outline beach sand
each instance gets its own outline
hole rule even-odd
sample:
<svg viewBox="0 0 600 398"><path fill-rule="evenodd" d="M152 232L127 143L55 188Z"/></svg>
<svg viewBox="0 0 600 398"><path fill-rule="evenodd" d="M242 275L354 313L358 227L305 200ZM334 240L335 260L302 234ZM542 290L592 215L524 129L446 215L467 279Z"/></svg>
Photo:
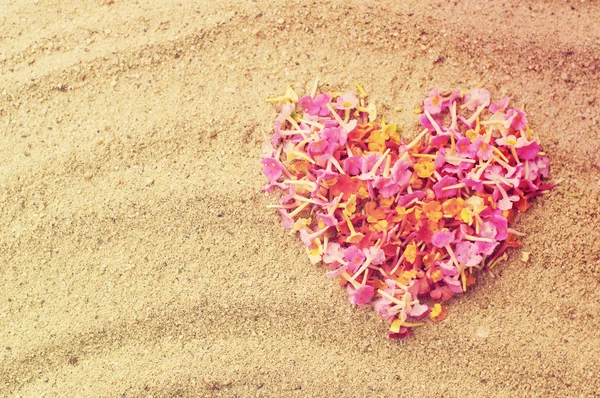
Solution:
<svg viewBox="0 0 600 398"><path fill-rule="evenodd" d="M0 397L177 397L182 396L433 397L600 396L600 234L598 230L600 199L600 7L596 1L359 1L307 2L235 1L21 0L0 3ZM308 91L318 74L327 89L351 90L355 81L361 82L388 121L398 121L408 138L417 132L415 109L431 89L467 89L484 83L495 99L505 95L526 106L530 123L552 161L551 179L564 181L516 220L515 228L526 233L522 248L510 252L510 260L496 267L496 277L482 276L470 292L450 301L447 319L438 324L428 322L405 341L388 340L386 324L370 310L351 307L344 289L310 263L299 240L285 231L277 213L266 208L278 195L262 193L260 154L265 134L270 135L277 109L263 100L282 93L289 82L300 95ZM521 251L531 252L529 263L521 262Z"/></svg>

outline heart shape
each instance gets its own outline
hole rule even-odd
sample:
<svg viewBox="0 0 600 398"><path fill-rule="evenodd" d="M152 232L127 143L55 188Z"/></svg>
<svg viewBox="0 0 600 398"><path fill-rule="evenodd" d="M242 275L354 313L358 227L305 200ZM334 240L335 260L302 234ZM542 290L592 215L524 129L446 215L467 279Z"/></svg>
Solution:
<svg viewBox="0 0 600 398"><path fill-rule="evenodd" d="M329 269L327 277L340 277L341 285L346 286L353 304L363 306L373 302L378 315L391 322L389 338L409 337L411 328L423 324L417 321L427 316L438 322L447 315L443 303L476 282L476 271L485 270L490 273L499 262L507 259L506 248L520 246L516 236L522 235L508 226L517 213L528 209L530 199L551 189L555 184L541 184L549 171L549 161L541 150L537 136L528 126L526 115L521 109L509 108L509 97L492 104L489 91L477 87L466 93L456 91L443 96L434 88L419 109L422 131L412 142L404 142L396 125L377 121L376 106L367 103L367 93L357 84L358 94L316 93L316 83L313 93L299 98L289 86L284 95L267 101L284 102L276 120L272 139L263 150L263 172L269 181L264 190L282 189L285 193L278 204L270 207L279 209L285 228L298 233L313 263L323 262Z"/></svg>

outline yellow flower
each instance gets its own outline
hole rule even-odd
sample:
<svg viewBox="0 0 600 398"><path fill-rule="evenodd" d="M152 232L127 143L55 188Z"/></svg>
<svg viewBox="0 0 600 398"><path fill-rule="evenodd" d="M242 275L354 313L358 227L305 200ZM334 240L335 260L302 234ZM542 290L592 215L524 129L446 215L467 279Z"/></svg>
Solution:
<svg viewBox="0 0 600 398"><path fill-rule="evenodd" d="M403 206L398 206L397 208L396 206L396 211L400 216L409 214L415 210L414 206L408 209L407 209Z"/></svg>
<svg viewBox="0 0 600 398"><path fill-rule="evenodd" d="M484 199L478 196L471 196L466 202L469 206L474 214L478 214L482 212L486 207L485 202L484 204Z"/></svg>
<svg viewBox="0 0 600 398"><path fill-rule="evenodd" d="M475 139L479 134L477 134L474 130L470 129L465 132L466 137L468 137L472 143Z"/></svg>
<svg viewBox="0 0 600 398"><path fill-rule="evenodd" d="M393 123L393 124L386 125L383 131L384 131L384 136L388 139L390 140L397 145L400 145L401 141L400 136L397 130L397 124Z"/></svg>
<svg viewBox="0 0 600 398"><path fill-rule="evenodd" d="M414 169L417 174L420 178L427 178L434 174L435 169L435 165L433 161L430 159L426 158L422 158L414 165Z"/></svg>
<svg viewBox="0 0 600 398"><path fill-rule="evenodd" d="M369 227L370 229L377 233L386 230L388 227L388 221L386 220L380 220L373 224L370 224Z"/></svg>
<svg viewBox="0 0 600 398"><path fill-rule="evenodd" d="M405 322L401 319L397 319L393 321L390 327L390 331L394 333L399 333L400 328L403 324Z"/></svg>
<svg viewBox="0 0 600 398"><path fill-rule="evenodd" d="M413 264L416 259L417 250L417 246L414 240L411 244L407 245L404 251L404 256L407 261L411 264Z"/></svg>
<svg viewBox="0 0 600 398"><path fill-rule="evenodd" d="M470 210L467 208L463 208L461 211L460 215L460 219L464 222L468 224L468 225L472 225L473 220L472 217L473 217Z"/></svg>
<svg viewBox="0 0 600 398"><path fill-rule="evenodd" d="M377 111L376 106L374 103L370 103L367 107L357 106L357 110L361 112L365 112L368 114L368 118L369 122L374 122L377 117Z"/></svg>
<svg viewBox="0 0 600 398"><path fill-rule="evenodd" d="M322 245L320 241L320 239L315 239L312 243L310 247L307 248L308 256L312 264L316 264L320 262L321 261L322 251Z"/></svg>
<svg viewBox="0 0 600 398"><path fill-rule="evenodd" d="M375 152L385 152L385 138L381 130L373 130L369 136L366 140L368 144L368 150Z"/></svg>
<svg viewBox="0 0 600 398"><path fill-rule="evenodd" d="M382 198L380 195L379 201L379 205L380 207L390 209L391 205L394 203L395 199L394 197L386 198Z"/></svg>
<svg viewBox="0 0 600 398"><path fill-rule="evenodd" d="M291 233L296 232L303 228L308 228L311 223L311 218L300 218L294 222L294 224L291 229Z"/></svg>
<svg viewBox="0 0 600 398"><path fill-rule="evenodd" d="M351 216L356 210L356 195L352 194L351 194L347 202L343 211L346 215Z"/></svg>
<svg viewBox="0 0 600 398"><path fill-rule="evenodd" d="M435 269L431 274L431 278L433 282L438 282L444 278L444 276L441 270L439 269Z"/></svg>

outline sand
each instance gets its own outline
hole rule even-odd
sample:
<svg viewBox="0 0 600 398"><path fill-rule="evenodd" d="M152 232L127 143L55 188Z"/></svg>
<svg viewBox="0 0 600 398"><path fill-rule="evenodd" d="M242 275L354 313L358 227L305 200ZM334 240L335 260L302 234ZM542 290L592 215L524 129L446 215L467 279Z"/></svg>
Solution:
<svg viewBox="0 0 600 398"><path fill-rule="evenodd" d="M600 8L595 1L322 1L159 1L5 0L0 7L0 397L174 397L183 396L446 397L539 396L568 397L600 395L600 234L598 230L600 199L600 24ZM453 89L485 84L495 98L505 95L525 104L529 119L553 162L551 178L565 180L552 193L536 200L532 209L517 220L515 228L527 233L522 249L512 251L510 260L498 267L497 278L483 276L471 292L451 301L445 321L420 327L408 341L387 340L386 325L371 311L350 306L346 292L309 262L298 239L283 230L278 214L266 208L277 196L262 193L260 154L264 134L270 134L276 112L264 99L282 93L288 82L303 94L319 74L325 88L345 90L360 80L387 119L402 124L407 137L417 132L414 109L432 88ZM521 262L521 251L532 252L528 263Z"/></svg>

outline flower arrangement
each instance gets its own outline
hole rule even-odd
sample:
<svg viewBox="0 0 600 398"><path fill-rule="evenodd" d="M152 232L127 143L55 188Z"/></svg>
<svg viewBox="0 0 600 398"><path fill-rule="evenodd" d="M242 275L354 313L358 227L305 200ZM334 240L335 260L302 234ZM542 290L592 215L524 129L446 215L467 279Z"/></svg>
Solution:
<svg viewBox="0 0 600 398"><path fill-rule="evenodd" d="M328 278L338 277L349 293L350 302L361 307L372 303L378 315L390 322L389 338L403 338L426 317L438 323L446 316L445 302L475 284L478 270L492 274L498 263L507 259L506 248L519 246L518 237L524 235L508 227L515 215L528 209L532 198L547 192L556 185L542 182L549 174L549 160L541 150L538 137L528 126L525 111L509 107L509 97L493 103L489 91L479 88L442 94L436 89L431 91L418 111L423 129L412 141L404 141L397 126L378 119L376 107L367 102L368 94L356 83L358 94L318 93L316 83L313 92L300 98L289 86L283 96L267 100L282 103L272 136L265 147L262 161L264 174L268 180L264 191L283 190L279 204L269 206L278 209L286 229L298 234L312 263L325 263Z"/></svg>

